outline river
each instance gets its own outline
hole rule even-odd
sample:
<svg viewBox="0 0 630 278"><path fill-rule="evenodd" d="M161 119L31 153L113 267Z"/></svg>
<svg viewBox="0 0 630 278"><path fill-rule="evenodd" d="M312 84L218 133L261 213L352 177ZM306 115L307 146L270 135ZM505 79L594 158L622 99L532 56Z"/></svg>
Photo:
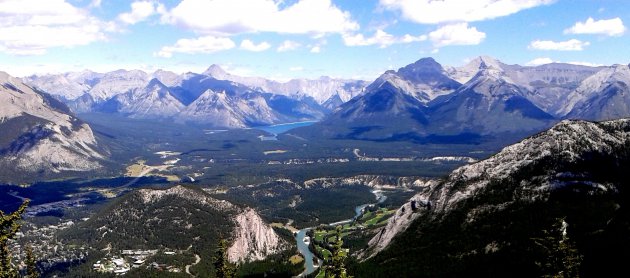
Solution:
<svg viewBox="0 0 630 278"><path fill-rule="evenodd" d="M298 250L304 258L305 262L305 269L303 273L298 277L304 277L312 273L321 266L322 260L316 258L316 257L309 249L309 244L305 243L304 240L308 231L315 227L308 227L310 228L305 228L298 231L295 236ZM377 201L376 203L364 204L355 207L355 216L350 219L343 220L328 224L331 226L344 225L342 224L350 223L359 218L363 214L364 210L367 206L379 204L385 201L387 198L381 190L373 190L372 193L374 194ZM317 263L314 262L314 258L317 259Z"/></svg>

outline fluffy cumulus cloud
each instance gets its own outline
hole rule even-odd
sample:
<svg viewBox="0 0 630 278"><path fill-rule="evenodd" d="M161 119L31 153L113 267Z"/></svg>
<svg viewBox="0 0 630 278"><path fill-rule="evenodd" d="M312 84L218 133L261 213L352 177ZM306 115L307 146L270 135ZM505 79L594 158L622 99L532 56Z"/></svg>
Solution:
<svg viewBox="0 0 630 278"><path fill-rule="evenodd" d="M297 42L289 40L286 40L280 44L277 49L278 52L283 52L295 50L301 47L301 44Z"/></svg>
<svg viewBox="0 0 630 278"><path fill-rule="evenodd" d="M41 55L46 53L48 48L59 47L69 47L86 45L96 41L106 40L106 32L115 31L116 27L111 23L104 22L92 16L85 10L76 7L64 0L5 0L0 2L0 52L18 55Z"/></svg>
<svg viewBox="0 0 630 278"><path fill-rule="evenodd" d="M578 22L570 28L564 30L564 34L600 34L610 36L620 36L624 34L626 30L622 20L618 17L616 18L604 20L595 20L589 17L585 22Z"/></svg>
<svg viewBox="0 0 630 278"><path fill-rule="evenodd" d="M575 39L570 40L557 42L548 40L538 40L532 41L528 47L531 49L540 50L545 50L568 51L581 51L587 46L591 43L582 41Z"/></svg>
<svg viewBox="0 0 630 278"><path fill-rule="evenodd" d="M183 0L176 6L162 15L162 22L183 26L200 33L219 35L229 35L253 32L271 32L291 34L314 34L343 33L359 29L359 25L351 19L350 13L342 10L332 4L331 0L300 0L289 5L283 4L283 1L265 0Z"/></svg>
<svg viewBox="0 0 630 278"><path fill-rule="evenodd" d="M162 47L155 55L161 57L168 58L172 57L173 53L183 53L187 54L206 53L212 53L233 48L237 45L230 38L210 36L205 36L194 39L181 39L176 42L175 45Z"/></svg>
<svg viewBox="0 0 630 278"><path fill-rule="evenodd" d="M400 38L390 34L382 30L377 30L374 35L370 37L366 37L362 34L357 34L353 35L347 34L342 35L345 46L363 46L378 45L381 49L397 43L408 43L420 41L423 41L427 39L427 35L414 36L407 34Z"/></svg>
<svg viewBox="0 0 630 278"><path fill-rule="evenodd" d="M118 17L119 20L126 24L135 24L145 20L149 17L157 13L157 4L153 2L149 1L136 1L131 4L131 11L127 13L120 14Z"/></svg>
<svg viewBox="0 0 630 278"><path fill-rule="evenodd" d="M262 42L256 45L253 41L246 39L241 42L240 47L241 49L249 51L258 52L264 51L270 48L271 46L270 44L266 42Z"/></svg>
<svg viewBox="0 0 630 278"><path fill-rule="evenodd" d="M380 5L386 9L400 11L403 17L414 22L426 24L432 24L460 22L472 22L496 18L516 13L522 10L556 2L553 0L438 0L380 0Z"/></svg>
<svg viewBox="0 0 630 278"><path fill-rule="evenodd" d="M435 47L440 47L452 45L476 45L481 43L485 39L486 35L484 32L480 32L474 27L469 27L467 23L457 23L443 26L434 31L429 33L428 37Z"/></svg>

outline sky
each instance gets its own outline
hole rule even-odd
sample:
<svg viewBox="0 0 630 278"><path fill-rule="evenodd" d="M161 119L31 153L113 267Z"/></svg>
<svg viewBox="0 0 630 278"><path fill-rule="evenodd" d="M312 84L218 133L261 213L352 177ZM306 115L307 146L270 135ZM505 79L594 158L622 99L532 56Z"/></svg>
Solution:
<svg viewBox="0 0 630 278"><path fill-rule="evenodd" d="M630 37L626 25L630 20L630 1L620 0L150 0L132 1L110 0L0 0L0 70L16 76L89 70L104 72L120 69L138 69L150 72L161 69L177 72L201 72L216 63L232 74L264 77L279 80L325 76L371 80L387 70L399 68L424 57L432 57L443 65L460 66L480 55L489 55L509 64L532 65L559 62L593 65L629 64L630 60Z"/></svg>

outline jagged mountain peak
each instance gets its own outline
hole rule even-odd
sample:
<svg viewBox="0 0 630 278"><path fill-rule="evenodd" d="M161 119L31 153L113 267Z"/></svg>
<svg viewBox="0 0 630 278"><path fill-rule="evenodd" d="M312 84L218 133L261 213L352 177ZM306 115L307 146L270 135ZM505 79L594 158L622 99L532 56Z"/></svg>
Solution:
<svg viewBox="0 0 630 278"><path fill-rule="evenodd" d="M424 57L411 64L408 65L400 69L399 72L406 71L419 72L417 71L424 72L433 72L437 71L439 72L443 71L443 69L441 65L431 57Z"/></svg>
<svg viewBox="0 0 630 278"><path fill-rule="evenodd" d="M383 86L393 86L399 91L409 95L415 98L419 101L425 103L434 99L439 96L447 94L452 92L462 85L460 83L448 77L446 72L443 67L432 58L427 57L401 68L397 71L387 71L366 88L366 92L381 90Z"/></svg>
<svg viewBox="0 0 630 278"><path fill-rule="evenodd" d="M469 61L469 62L464 65L460 67L453 68L449 68L448 73L449 77L463 84L471 80L480 70L489 69L494 69L499 71L503 71L506 65L497 59L489 56L479 56Z"/></svg>
<svg viewBox="0 0 630 278"><path fill-rule="evenodd" d="M216 64L213 64L207 68L202 74L214 77L215 78L222 78L228 75L229 75L229 73L225 71L222 67Z"/></svg>
<svg viewBox="0 0 630 278"><path fill-rule="evenodd" d="M150 80L146 87L147 88L158 88L163 89L161 88L167 89L167 88L158 78L154 78Z"/></svg>

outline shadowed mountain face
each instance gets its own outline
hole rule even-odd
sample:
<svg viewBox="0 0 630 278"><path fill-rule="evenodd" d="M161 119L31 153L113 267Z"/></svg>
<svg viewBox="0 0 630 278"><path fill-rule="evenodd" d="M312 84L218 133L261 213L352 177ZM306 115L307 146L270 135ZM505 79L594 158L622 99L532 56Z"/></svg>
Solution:
<svg viewBox="0 0 630 278"><path fill-rule="evenodd" d="M485 160L456 169L442 182L428 186L397 211L384 228L376 234L364 256L370 259L354 268L353 275L383 277L394 271L401 276L427 277L494 276L537 277L562 273L571 277L627 276L629 272L624 261L630 253L630 211L628 207L627 169L630 165L630 119L597 123L578 121L564 121L549 130L507 147L497 154Z"/></svg>
<svg viewBox="0 0 630 278"><path fill-rule="evenodd" d="M428 123L424 104L417 99L403 91L390 82L385 82L379 88L374 88L363 96L355 98L344 104L324 120L310 128L301 130L310 130L314 132L320 132L324 135L336 138L371 139L382 139L381 134L393 135L404 129L405 133L416 132L420 134ZM393 117L399 120L395 123L391 122Z"/></svg>
<svg viewBox="0 0 630 278"><path fill-rule="evenodd" d="M343 105L319 124L296 131L306 135L325 136L336 138L350 138L372 140L409 140L428 143L433 141L429 138L453 137L449 142L473 142L479 138L501 134L530 134L544 129L553 124L555 118L532 103L528 98L531 92L525 87L516 84L498 64L487 64L481 61L474 77L462 85L447 76L445 71L434 59L424 58L395 72L387 72L368 87L366 93L351 100ZM320 135L316 134L315 130L325 130Z"/></svg>
<svg viewBox="0 0 630 278"><path fill-rule="evenodd" d="M437 133L452 133L467 132L483 134L506 132L533 132L541 130L549 126L554 117L544 112L526 98L530 91L514 83L502 70L487 66L483 62L480 71L469 81L452 94L437 99L429 104L431 122L433 126L432 130Z"/></svg>

